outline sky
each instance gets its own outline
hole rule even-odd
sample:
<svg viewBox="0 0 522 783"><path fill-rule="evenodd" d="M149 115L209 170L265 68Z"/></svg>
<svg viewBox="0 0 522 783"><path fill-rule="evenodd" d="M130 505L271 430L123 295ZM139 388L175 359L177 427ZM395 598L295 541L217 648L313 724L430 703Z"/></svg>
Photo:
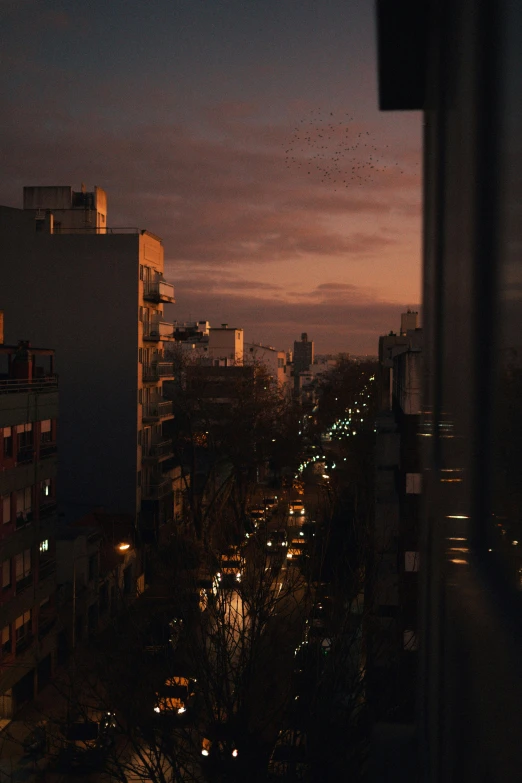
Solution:
<svg viewBox="0 0 522 783"><path fill-rule="evenodd" d="M169 317L178 321L203 320L245 329L245 339L286 349L306 331L317 352L377 353L378 336L398 327L405 307L418 308L421 294L421 112L378 112L374 0L82 0L0 0L2 68L0 78L2 170L0 204L21 207L23 185L101 186L108 194L108 225L143 227L162 237L165 250L165 277L176 286L176 305L168 308Z"/></svg>

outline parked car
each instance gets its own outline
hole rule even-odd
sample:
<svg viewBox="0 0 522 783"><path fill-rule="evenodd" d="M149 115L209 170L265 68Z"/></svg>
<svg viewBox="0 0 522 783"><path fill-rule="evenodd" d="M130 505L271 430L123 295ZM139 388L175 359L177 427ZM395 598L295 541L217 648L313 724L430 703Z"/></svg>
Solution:
<svg viewBox="0 0 522 783"><path fill-rule="evenodd" d="M59 750L59 763L69 768L76 767L94 768L99 766L103 760L104 751L114 744L114 737L116 729L116 722L113 712L102 713L96 720L89 720L85 719L69 722L62 730L61 746Z"/></svg>

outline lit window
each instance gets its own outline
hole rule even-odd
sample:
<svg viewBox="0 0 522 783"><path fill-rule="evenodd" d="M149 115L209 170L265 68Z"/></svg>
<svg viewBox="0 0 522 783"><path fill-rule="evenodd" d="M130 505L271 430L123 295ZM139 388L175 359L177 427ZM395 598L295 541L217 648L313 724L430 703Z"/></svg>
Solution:
<svg viewBox="0 0 522 783"><path fill-rule="evenodd" d="M405 571L410 572L415 572L419 570L419 552L415 551L407 551L404 553L405 561Z"/></svg>
<svg viewBox="0 0 522 783"><path fill-rule="evenodd" d="M422 475L419 473L406 473L406 494L421 494L422 488Z"/></svg>
<svg viewBox="0 0 522 783"><path fill-rule="evenodd" d="M49 542L47 539L42 541L41 540L39 548L40 552L44 552L48 551L49 547Z"/></svg>

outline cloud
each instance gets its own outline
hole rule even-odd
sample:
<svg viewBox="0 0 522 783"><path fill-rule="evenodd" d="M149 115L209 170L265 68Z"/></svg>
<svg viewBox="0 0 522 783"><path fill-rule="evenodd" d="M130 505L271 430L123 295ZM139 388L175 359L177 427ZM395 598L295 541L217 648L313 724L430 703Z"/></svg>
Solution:
<svg viewBox="0 0 522 783"><path fill-rule="evenodd" d="M3 203L19 204L22 184L69 182L77 187L81 181L106 187L109 198L109 225L138 225L162 236L169 261L219 265L282 262L306 257L343 257L353 263L405 241L402 234L390 235L391 203L395 212L394 221L415 217L419 192L411 193L400 175L385 172L378 187L351 188L338 192L284 166L284 139L290 128L251 120L258 110L254 104L223 104L206 110L215 120L204 132L182 123L130 123L128 127L116 127L109 101L75 117L58 103L46 98L46 102L12 105L0 130L0 145L8 154L0 196ZM335 214L345 222L342 228L331 222Z"/></svg>
<svg viewBox="0 0 522 783"><path fill-rule="evenodd" d="M207 290L178 281L176 288L176 305L166 307L167 317L180 321L206 319L213 325L225 322L236 327L244 329L246 338L274 345L281 349L289 347L302 331L307 331L315 341L317 352L346 351L357 354L364 353L377 354L379 336L400 327L400 313L405 311L407 304L372 299L366 290L352 286L339 292L339 296L334 301L328 297L312 299L308 296L282 299L264 294L246 298L233 291L222 290L217 292L211 288Z"/></svg>

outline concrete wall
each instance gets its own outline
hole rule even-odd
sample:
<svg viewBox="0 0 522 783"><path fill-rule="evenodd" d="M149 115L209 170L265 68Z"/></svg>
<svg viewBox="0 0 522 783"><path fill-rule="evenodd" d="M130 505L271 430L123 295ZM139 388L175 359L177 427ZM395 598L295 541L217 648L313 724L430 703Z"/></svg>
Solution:
<svg viewBox="0 0 522 783"><path fill-rule="evenodd" d="M55 349L60 388L60 425L58 429L58 451L60 458L58 481L59 502L71 518L82 515L95 505L111 511L136 514L136 420L138 373L137 354L138 319L139 235L52 235L36 232L29 213L0 207L0 252L3 260L0 305L5 314L5 342L15 344L23 338Z"/></svg>

